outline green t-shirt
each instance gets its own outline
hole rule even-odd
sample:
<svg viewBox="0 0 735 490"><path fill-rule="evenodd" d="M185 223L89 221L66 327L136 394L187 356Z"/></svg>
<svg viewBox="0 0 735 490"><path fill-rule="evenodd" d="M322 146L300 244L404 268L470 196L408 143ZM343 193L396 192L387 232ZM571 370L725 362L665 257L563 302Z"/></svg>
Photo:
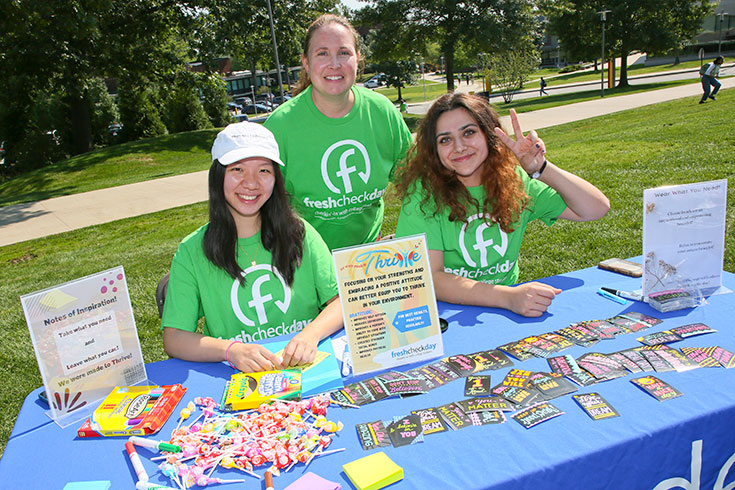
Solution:
<svg viewBox="0 0 735 490"><path fill-rule="evenodd" d="M321 235L330 249L371 242L378 238L383 218L384 206L382 198L396 164L403 159L412 141L411 135L400 113L386 97L360 87L351 88L355 97L354 106L345 117L334 119L324 116L314 105L309 87L297 96L276 109L264 125L273 132L279 145L280 155L285 164L283 171L293 206Z"/></svg>
<svg viewBox="0 0 735 490"><path fill-rule="evenodd" d="M495 223L488 225L477 212L469 216L466 223L455 221L449 221L449 208L445 207L434 216L436 205L430 200L422 210L421 203L424 191L417 191L407 196L403 203L398 221L396 235L400 237L422 233L426 234L427 248L431 250L440 250L444 252L444 271L450 273L482 282L492 284L512 285L517 282L519 272L518 258L524 233L528 223L535 219L540 219L550 227L567 206L560 195L553 189L540 181L531 179L523 171L519 171L530 200L511 233L507 234ZM470 195L482 203L484 199L484 190L481 186L468 188Z"/></svg>
<svg viewBox="0 0 735 490"><path fill-rule="evenodd" d="M295 273L291 289L271 265L271 253L262 247L260 232L248 239L239 239L237 260L247 276L244 287L222 269L215 266L204 255L202 244L206 224L182 241L173 259L161 326L195 332L199 318L205 317L204 334L212 337L251 342L300 331L317 316L323 306L338 293L332 257L320 235L306 222L302 262ZM256 260L256 265L251 267L251 258Z"/></svg>

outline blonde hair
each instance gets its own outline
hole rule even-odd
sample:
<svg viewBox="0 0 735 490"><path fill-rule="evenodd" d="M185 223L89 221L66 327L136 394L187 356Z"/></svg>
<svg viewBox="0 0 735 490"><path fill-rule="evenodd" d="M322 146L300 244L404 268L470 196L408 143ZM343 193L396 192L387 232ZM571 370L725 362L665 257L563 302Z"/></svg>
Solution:
<svg viewBox="0 0 735 490"><path fill-rule="evenodd" d="M314 34L317 30L329 24L335 23L344 27L349 31L353 38L355 51L358 56L358 71L361 71L361 67L363 60L360 55L359 42L359 35L355 29L345 17L333 14L323 14L310 25L307 31L302 47L302 53L305 58L308 58L308 54L311 41ZM293 91L294 96L306 89L311 85L311 81L308 72L302 67L297 85Z"/></svg>

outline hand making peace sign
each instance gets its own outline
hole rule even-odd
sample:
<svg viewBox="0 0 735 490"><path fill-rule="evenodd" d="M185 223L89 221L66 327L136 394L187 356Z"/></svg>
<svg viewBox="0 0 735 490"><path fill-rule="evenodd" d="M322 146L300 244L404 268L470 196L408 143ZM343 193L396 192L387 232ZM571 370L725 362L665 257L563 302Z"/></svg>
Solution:
<svg viewBox="0 0 735 490"><path fill-rule="evenodd" d="M546 149L543 140L539 138L535 130L531 130L526 136L523 136L523 132L520 126L517 115L514 109L510 109L510 117L515 136L515 140L508 136L501 127L495 127L495 133L500 139L515 155L524 169L528 174L532 174L541 168L545 158Z"/></svg>

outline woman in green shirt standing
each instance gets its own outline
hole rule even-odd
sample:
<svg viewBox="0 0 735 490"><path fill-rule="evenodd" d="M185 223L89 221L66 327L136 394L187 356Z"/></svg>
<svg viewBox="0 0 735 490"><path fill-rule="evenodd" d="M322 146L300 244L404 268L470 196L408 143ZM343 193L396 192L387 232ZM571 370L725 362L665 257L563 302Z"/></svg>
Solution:
<svg viewBox="0 0 735 490"><path fill-rule="evenodd" d="M275 110L264 125L275 134L285 163L284 174L293 207L320 233L330 249L371 242L379 238L384 212L383 196L396 164L403 159L411 143L411 135L400 113L388 99L381 94L354 85L361 60L356 31L343 16L323 15L309 27L303 47L302 70L296 96Z"/></svg>

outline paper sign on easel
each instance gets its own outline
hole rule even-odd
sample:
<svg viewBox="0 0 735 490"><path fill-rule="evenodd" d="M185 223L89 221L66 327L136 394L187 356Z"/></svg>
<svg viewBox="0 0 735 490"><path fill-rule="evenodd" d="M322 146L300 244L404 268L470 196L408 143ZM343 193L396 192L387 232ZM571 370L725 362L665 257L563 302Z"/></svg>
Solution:
<svg viewBox="0 0 735 490"><path fill-rule="evenodd" d="M643 233L643 294L646 298L650 293L668 290L681 289L698 292L702 296L713 294L721 288L724 250L725 219L727 195L727 179L714 181L649 189L644 191Z"/></svg>
<svg viewBox="0 0 735 490"><path fill-rule="evenodd" d="M340 249L333 252L342 309L354 373L359 374L434 358L443 354L443 344L424 234L397 239L381 241L359 246Z"/></svg>
<svg viewBox="0 0 735 490"><path fill-rule="evenodd" d="M121 266L57 286L22 296L21 300L50 407L49 416L62 426L67 426L89 415L96 402L104 398L116 385L133 385L146 381L147 377L123 268Z"/></svg>

